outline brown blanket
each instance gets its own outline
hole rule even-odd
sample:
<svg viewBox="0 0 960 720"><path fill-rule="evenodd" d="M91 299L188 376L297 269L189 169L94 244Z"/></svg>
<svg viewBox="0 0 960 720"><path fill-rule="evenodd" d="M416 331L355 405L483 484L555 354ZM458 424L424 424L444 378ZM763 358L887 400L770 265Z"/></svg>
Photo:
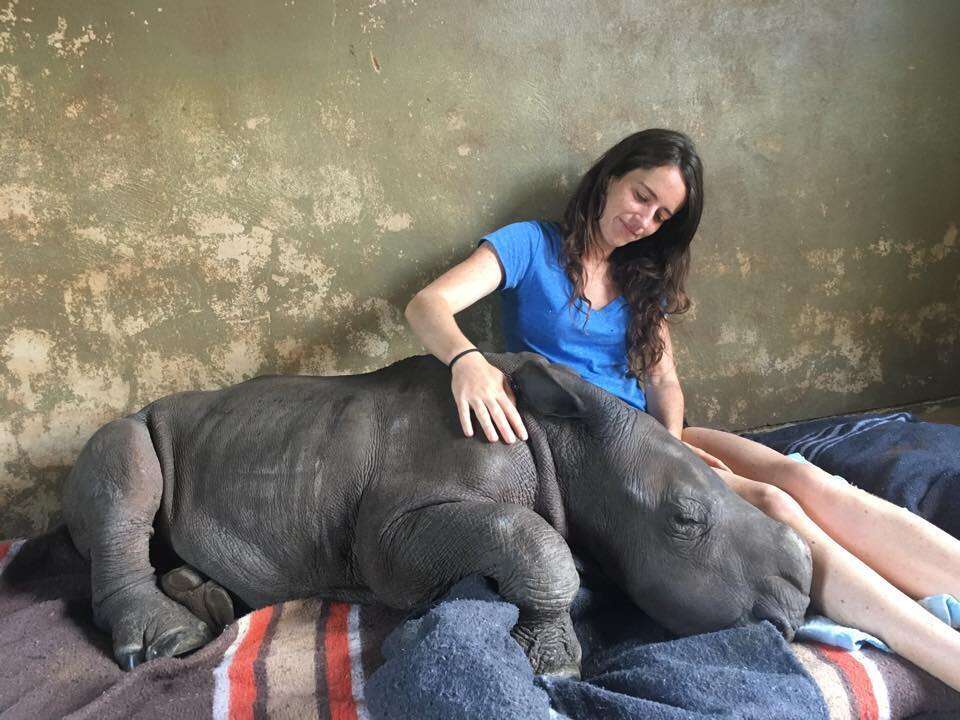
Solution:
<svg viewBox="0 0 960 720"><path fill-rule="evenodd" d="M259 610L241 618L212 643L189 657L152 661L124 674L112 660L110 638L93 627L89 602L89 570L61 529L29 541L0 542L0 711L4 718L39 720L46 718L237 718L308 718L350 720L370 717L363 698L366 680L382 661L379 650L383 638L404 616L380 606L361 606L315 599L297 600ZM904 718L926 711L956 711L960 717L960 696L899 658L873 650L849 653L817 645L795 644L792 648L825 697L832 718L839 720Z"/></svg>

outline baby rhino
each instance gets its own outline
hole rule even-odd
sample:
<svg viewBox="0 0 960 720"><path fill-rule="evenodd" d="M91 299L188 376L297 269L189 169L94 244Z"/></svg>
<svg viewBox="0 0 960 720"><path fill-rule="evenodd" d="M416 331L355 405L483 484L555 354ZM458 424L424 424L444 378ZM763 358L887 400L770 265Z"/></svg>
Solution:
<svg viewBox="0 0 960 720"><path fill-rule="evenodd" d="M159 589L147 548L154 533L184 561L254 608L308 595L411 609L429 603L462 577L477 573L495 582L501 595L521 611L513 633L537 673L576 675L581 654L568 611L579 582L570 547L589 557L643 610L673 632L694 633L768 619L790 638L808 603L811 569L808 549L791 530L765 516L728 489L718 476L652 418L536 354L488 355L512 381L530 441L510 445L463 437L450 393L448 369L431 356L412 357L369 374L331 377L264 376L219 391L185 392L165 397L98 430L86 444L67 481L63 508L73 541L91 563L93 614L98 625L112 635L115 659L125 669L155 657L181 654L202 646L212 638L210 626Z"/></svg>

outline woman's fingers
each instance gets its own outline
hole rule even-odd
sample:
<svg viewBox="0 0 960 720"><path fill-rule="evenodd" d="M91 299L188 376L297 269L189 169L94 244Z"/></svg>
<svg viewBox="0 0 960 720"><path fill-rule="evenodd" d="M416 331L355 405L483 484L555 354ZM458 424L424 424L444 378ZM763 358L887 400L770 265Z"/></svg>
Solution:
<svg viewBox="0 0 960 720"><path fill-rule="evenodd" d="M464 399L456 398L456 402L460 423L465 436L468 437L473 437L473 430L471 418L471 408L469 402Z"/></svg>
<svg viewBox="0 0 960 720"><path fill-rule="evenodd" d="M728 466L722 461L709 453L705 453L710 460L705 460L714 467L718 468L727 472L732 472Z"/></svg>
<svg viewBox="0 0 960 720"><path fill-rule="evenodd" d="M516 406L516 402L512 393L499 400L500 407L515 436L524 441L528 441L528 435L522 419Z"/></svg>
<svg viewBox="0 0 960 720"><path fill-rule="evenodd" d="M482 401L476 401L470 405L485 435L490 442L495 442L499 439L486 406Z"/></svg>
<svg viewBox="0 0 960 720"><path fill-rule="evenodd" d="M484 400L477 399L472 401L464 400L457 403L459 418L465 436L473 437L473 427L471 419L471 409L487 439L491 442L495 442L502 438L508 445L517 441L518 437L524 441L528 440L526 430L518 411L506 396L498 398L491 398Z"/></svg>
<svg viewBox="0 0 960 720"><path fill-rule="evenodd" d="M729 468L719 459L707 452L691 444L684 441L684 444L688 447L704 461L708 466L731 472Z"/></svg>
<svg viewBox="0 0 960 720"><path fill-rule="evenodd" d="M528 436L506 377L500 370L491 365L478 353L472 353L457 362L453 370L452 388L458 410L459 420L465 436L473 437L473 425L470 416L472 412L489 442L495 442L502 438L508 444L515 443L518 437L525 441Z"/></svg>
<svg viewBox="0 0 960 720"><path fill-rule="evenodd" d="M506 398L501 399L495 398L488 402L487 407L488 411L505 443L510 444L516 442L516 436L510 422L507 417L502 407L502 405Z"/></svg>

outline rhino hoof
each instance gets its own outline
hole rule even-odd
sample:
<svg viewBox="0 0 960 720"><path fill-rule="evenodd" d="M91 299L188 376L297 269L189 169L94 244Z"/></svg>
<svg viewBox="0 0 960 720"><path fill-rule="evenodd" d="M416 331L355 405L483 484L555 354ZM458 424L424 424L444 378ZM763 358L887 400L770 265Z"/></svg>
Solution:
<svg viewBox="0 0 960 720"><path fill-rule="evenodd" d="M113 640L113 655L120 668L126 671L133 669L142 663L160 657L181 655L201 647L212 640L213 636L208 625L191 613L186 608L167 597L154 586L144 584L115 593L103 603L94 607L94 615L98 625L111 633Z"/></svg>
<svg viewBox="0 0 960 720"><path fill-rule="evenodd" d="M205 605L213 625L221 630L235 621L235 609L230 595L221 587L208 580L205 587L204 600Z"/></svg>
<svg viewBox="0 0 960 720"><path fill-rule="evenodd" d="M546 677L552 680L579 680L581 676L580 667L574 664L568 664L541 674Z"/></svg>
<svg viewBox="0 0 960 720"><path fill-rule="evenodd" d="M160 580L161 589L167 596L186 607L195 615L206 623L217 635L236 619L232 598L226 590L215 582L206 578L189 566L184 565L165 573Z"/></svg>
<svg viewBox="0 0 960 720"><path fill-rule="evenodd" d="M191 567L187 565L182 565L162 575L160 580L161 586L165 593L176 599L175 595L188 592L197 588L204 582L204 578L196 571Z"/></svg>
<svg viewBox="0 0 960 720"><path fill-rule="evenodd" d="M580 678L581 648L568 613L562 613L553 618L536 622L519 622L510 633L525 652L535 674L555 679Z"/></svg>
<svg viewBox="0 0 960 720"><path fill-rule="evenodd" d="M146 648L145 656L147 661L162 657L171 657L181 655L206 645L212 638L210 631L204 624L199 627L178 628L168 631Z"/></svg>
<svg viewBox="0 0 960 720"><path fill-rule="evenodd" d="M133 670L135 667L141 663L138 650L134 650L130 651L121 651L116 654L116 659L121 669L125 671Z"/></svg>
<svg viewBox="0 0 960 720"><path fill-rule="evenodd" d="M190 623L169 629L161 635L148 644L145 648L133 643L126 643L116 648L114 652L115 659L122 670L127 671L132 670L144 662L163 657L172 657L182 655L202 647L211 641L213 636L206 624L195 620Z"/></svg>

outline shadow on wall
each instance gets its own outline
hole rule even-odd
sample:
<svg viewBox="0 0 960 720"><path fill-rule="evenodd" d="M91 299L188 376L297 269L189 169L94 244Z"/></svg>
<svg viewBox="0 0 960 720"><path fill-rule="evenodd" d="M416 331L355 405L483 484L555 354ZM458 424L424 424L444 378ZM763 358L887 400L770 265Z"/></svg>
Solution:
<svg viewBox="0 0 960 720"><path fill-rule="evenodd" d="M5 463L11 474L21 480L26 480L28 484L5 492L3 514L3 537L9 539L30 536L40 533L60 523L62 519L61 505L62 487L72 466L66 465L37 466L21 459ZM92 427L91 434L97 429Z"/></svg>

